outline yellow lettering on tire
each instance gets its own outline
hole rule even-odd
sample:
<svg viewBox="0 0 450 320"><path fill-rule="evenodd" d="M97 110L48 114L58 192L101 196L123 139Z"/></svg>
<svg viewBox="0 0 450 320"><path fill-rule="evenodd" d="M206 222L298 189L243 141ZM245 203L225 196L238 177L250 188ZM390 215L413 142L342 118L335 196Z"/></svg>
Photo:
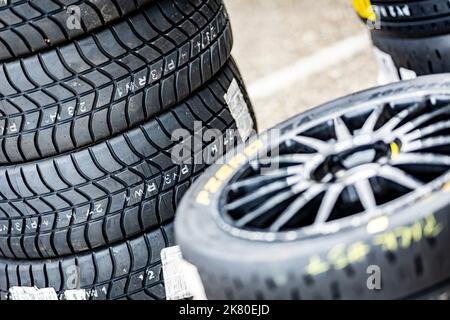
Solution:
<svg viewBox="0 0 450 320"><path fill-rule="evenodd" d="M375 245L378 245L382 247L383 251L387 251L394 252L398 250L398 244L396 235L392 232L390 232L385 234L375 237L374 242Z"/></svg>
<svg viewBox="0 0 450 320"><path fill-rule="evenodd" d="M366 258L366 257L370 251L370 247L366 244L363 242L358 242L349 246L348 251L348 255L347 253L349 263L354 263L359 262Z"/></svg>
<svg viewBox="0 0 450 320"><path fill-rule="evenodd" d="M233 170L230 166L226 165L224 165L217 171L216 176L220 181L223 181L229 178L231 175L233 171Z"/></svg>
<svg viewBox="0 0 450 320"><path fill-rule="evenodd" d="M330 250L328 254L328 259L332 264L336 270L344 269L344 268L348 266L348 263L345 252L346 246L343 244L339 244Z"/></svg>
<svg viewBox="0 0 450 320"><path fill-rule="evenodd" d="M306 273L313 276L321 274L326 272L330 269L329 264L321 260L322 259L318 256L314 256L310 258L310 260L309 264L306 268Z"/></svg>
<svg viewBox="0 0 450 320"><path fill-rule="evenodd" d="M200 192L199 192L196 198L196 202L205 206L208 206L210 203L209 193L206 191L202 191Z"/></svg>
<svg viewBox="0 0 450 320"><path fill-rule="evenodd" d="M439 235L441 232L443 228L441 224L438 224L434 216L435 215L431 215L426 218L424 230L424 235L428 238L433 238Z"/></svg>

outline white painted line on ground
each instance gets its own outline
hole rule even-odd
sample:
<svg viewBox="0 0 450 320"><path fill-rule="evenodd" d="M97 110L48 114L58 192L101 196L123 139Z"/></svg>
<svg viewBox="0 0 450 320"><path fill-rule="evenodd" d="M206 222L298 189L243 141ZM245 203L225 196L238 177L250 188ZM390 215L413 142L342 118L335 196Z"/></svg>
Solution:
<svg viewBox="0 0 450 320"><path fill-rule="evenodd" d="M286 67L272 74L266 76L257 81L249 86L249 93L251 98L255 99L266 98L271 96L282 89L290 86L296 81L305 79L315 74L323 71L338 64L347 59L348 59L365 50L371 45L367 34L360 34L337 42L330 46L316 52L308 57L302 58L293 64Z"/></svg>

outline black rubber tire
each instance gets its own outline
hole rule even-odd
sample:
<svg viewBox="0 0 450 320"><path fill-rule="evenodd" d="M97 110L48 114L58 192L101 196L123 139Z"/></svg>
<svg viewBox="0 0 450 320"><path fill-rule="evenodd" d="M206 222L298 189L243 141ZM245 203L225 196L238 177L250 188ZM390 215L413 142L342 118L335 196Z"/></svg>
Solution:
<svg viewBox="0 0 450 320"><path fill-rule="evenodd" d="M172 224L168 224L146 234L113 246L103 248L87 253L56 260L23 261L0 259L0 300L7 300L9 288L15 286L35 286L39 288L54 288L60 296L64 290L75 289L85 289L89 299L98 300L133 299L138 300L165 299L165 292L160 257L161 249L174 245Z"/></svg>
<svg viewBox="0 0 450 320"><path fill-rule="evenodd" d="M20 60L6 63L0 69L0 164L20 163L52 156L101 141L144 122L186 98L210 79L227 62L232 46L232 37L226 11L221 0L156 0L153 4L121 21L73 42Z"/></svg>
<svg viewBox="0 0 450 320"><path fill-rule="evenodd" d="M450 34L448 35L442 35L425 38L412 39L388 37L372 35L373 43L375 47L391 56L397 70L403 68L414 71L419 76L440 73L450 72Z"/></svg>
<svg viewBox="0 0 450 320"><path fill-rule="evenodd" d="M72 153L25 164L0 167L0 225L0 255L7 258L24 259L38 259L64 256L89 250L130 238L166 223L172 219L178 202L189 186L191 177L200 173L210 161L223 154L224 150L213 151L216 142L199 141L201 148L194 149L186 156L193 161L190 165L172 163L171 152L179 144L170 139L175 130L184 128L192 135L200 129L193 122L202 121L203 130L208 128L220 130L231 146L240 141L240 134L236 127L236 122L227 106L224 96L233 80L237 81L246 95L240 76L234 62L230 61L203 89L170 111L138 127L104 142ZM210 156L206 161L198 161L204 154ZM246 105L251 109L249 100Z"/></svg>
<svg viewBox="0 0 450 320"><path fill-rule="evenodd" d="M208 299L307 299L392 299L411 298L450 280L450 258L448 254L450 239L450 221L448 213L450 206L449 190L436 190L419 199L405 199L404 206L392 212L383 212L383 220L388 222L384 227L370 232L368 227L371 222L376 223L377 219L362 219L345 226L341 225L321 235L302 236L296 240L288 241L263 239L263 234L254 233L245 237L239 235L239 230L232 230L225 220L219 218L219 210L224 204L220 196L241 166L236 164L251 161L272 135L264 135L240 147L220 162L227 165L211 167L196 181L180 204L175 221L175 236L184 257L198 268ZM388 104L389 98L420 92L449 93L450 83L448 76L430 76L369 90L340 99L303 113L276 127L283 134L310 121L315 120L348 107L353 107L369 102L374 105ZM355 244L362 244L364 249L355 251L358 258L344 264L342 269L333 267L341 256L330 257L331 249L343 244L345 251ZM422 237L404 245L399 243L398 232L419 223ZM379 266L381 270L381 290L370 290L367 286L369 275L367 269L371 265ZM374 239L386 239L390 237L397 245L390 250L385 250ZM317 266L316 260L320 268L311 269L312 265Z"/></svg>
<svg viewBox="0 0 450 320"><path fill-rule="evenodd" d="M404 38L415 38L448 33L450 30L450 7L446 0L426 0L412 1L400 0L396 1L382 0L371 0L372 6L379 22L373 33L382 35L397 36Z"/></svg>
<svg viewBox="0 0 450 320"><path fill-rule="evenodd" d="M61 1L57 0L33 1L10 0L0 6L0 61L19 58L65 42L93 31L111 23L141 8L154 0L103 0L99 1L77 0ZM76 6L79 13L74 14L70 6ZM78 18L78 25L69 18Z"/></svg>

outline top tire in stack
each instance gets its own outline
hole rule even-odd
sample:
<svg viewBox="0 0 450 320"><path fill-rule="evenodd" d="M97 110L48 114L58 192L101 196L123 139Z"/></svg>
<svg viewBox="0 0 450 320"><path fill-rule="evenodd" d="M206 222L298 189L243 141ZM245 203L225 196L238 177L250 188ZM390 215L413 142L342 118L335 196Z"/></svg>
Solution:
<svg viewBox="0 0 450 320"><path fill-rule="evenodd" d="M255 125L252 109L236 65L230 57L232 37L228 16L221 0L146 0L134 1L106 0L93 2L84 0L69 6L53 1L9 3L0 8L3 23L0 27L0 185L0 299L8 299L8 289L15 286L53 287L59 295L70 289L84 289L88 299L163 299L165 295L160 258L160 249L173 245L172 222L177 204L194 179L211 163L227 150L216 141L232 146L248 138ZM198 140L199 147L177 162L172 156L182 142L172 138L180 135L190 141L207 128L220 133L219 140ZM232 102L230 91L238 99Z"/></svg>
<svg viewBox="0 0 450 320"><path fill-rule="evenodd" d="M377 57L385 74L386 82L398 80L406 80L418 76L430 74L450 72L450 3L445 0L425 0L415 1L393 0L354 0L355 7L362 17L367 17L361 10L363 1L368 6L372 6L367 11L372 11L377 21L371 24L371 34Z"/></svg>

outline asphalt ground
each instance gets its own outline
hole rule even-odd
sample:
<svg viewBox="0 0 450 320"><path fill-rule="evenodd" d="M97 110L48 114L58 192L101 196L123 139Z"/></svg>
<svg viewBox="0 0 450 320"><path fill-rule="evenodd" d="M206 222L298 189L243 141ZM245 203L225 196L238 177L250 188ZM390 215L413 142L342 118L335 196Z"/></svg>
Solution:
<svg viewBox="0 0 450 320"><path fill-rule="evenodd" d="M260 130L269 128L303 111L339 97L377 85L377 67L370 43L368 29L357 17L352 8L351 0L225 0L232 23L235 42L233 54L238 63L252 99Z"/></svg>

